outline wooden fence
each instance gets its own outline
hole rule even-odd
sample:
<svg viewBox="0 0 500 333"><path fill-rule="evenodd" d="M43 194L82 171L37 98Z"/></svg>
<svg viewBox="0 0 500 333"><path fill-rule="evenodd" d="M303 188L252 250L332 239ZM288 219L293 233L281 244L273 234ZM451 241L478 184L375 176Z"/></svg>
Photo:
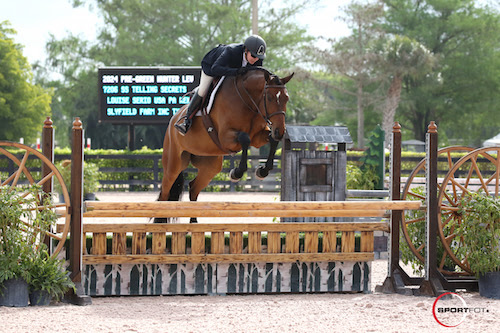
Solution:
<svg viewBox="0 0 500 333"><path fill-rule="evenodd" d="M99 172L98 179L102 190L118 190L123 189L131 191L148 189L159 190L161 183L163 172L161 165L161 154L136 155L132 154L112 155L95 155L86 153L85 158L86 162L99 165L98 161L129 161L122 166L99 166ZM215 186L227 191L259 191L280 192L281 181L280 155L275 158L275 167L264 181L254 179L251 174L254 170L250 169L246 179L242 179L239 183L233 183L226 176L240 158L231 156L225 156L226 165L221 172L221 177L213 179L209 186ZM422 160L422 157L402 157L402 168L401 172L403 179L413 171L412 167ZM0 173L5 172L11 174L15 169L13 163L4 156L0 156ZM446 157L438 158L438 168L438 175L444 176L448 170ZM267 156L261 155L249 155L249 164L262 163L266 160ZM347 154L347 162L360 165L360 157ZM193 167L184 170L186 179L193 179L196 171ZM72 159L70 155L59 154L54 156L55 162ZM148 166L133 166L134 162L140 161ZM36 173L37 168L29 169ZM452 159L455 163L459 157ZM390 165L386 159L386 167ZM35 158L30 155L29 160ZM477 163L482 163L480 158ZM390 173L387 168L386 174Z"/></svg>
<svg viewBox="0 0 500 333"><path fill-rule="evenodd" d="M374 260L374 231L389 231L389 222L343 223L210 223L188 224L116 223L83 223L82 230L85 239L81 259L83 267L83 287L87 295L211 294L271 292L370 291L370 261ZM387 216L391 210L418 209L422 203L417 201L261 202L139 202L117 203L86 201L83 207L83 217L88 219L111 217L188 217L192 215L210 217L256 217L367 216Z"/></svg>

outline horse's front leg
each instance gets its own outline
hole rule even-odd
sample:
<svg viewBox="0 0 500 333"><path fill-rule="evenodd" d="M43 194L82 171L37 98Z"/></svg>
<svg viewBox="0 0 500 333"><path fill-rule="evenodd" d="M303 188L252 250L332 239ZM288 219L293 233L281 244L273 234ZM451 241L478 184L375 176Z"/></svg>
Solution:
<svg viewBox="0 0 500 333"><path fill-rule="evenodd" d="M231 181L236 182L240 180L245 172L246 172L248 168L247 164L248 156L248 149L250 145L251 140L248 134L244 132L238 132L237 137L237 141L241 146L242 152L242 156L238 166L230 171L230 177Z"/></svg>
<svg viewBox="0 0 500 333"><path fill-rule="evenodd" d="M274 163L274 159L277 148L279 141L274 140L271 135L269 137L270 149L268 157L265 166L260 166L256 169L255 174L258 179L262 180L269 175L269 171L273 169Z"/></svg>

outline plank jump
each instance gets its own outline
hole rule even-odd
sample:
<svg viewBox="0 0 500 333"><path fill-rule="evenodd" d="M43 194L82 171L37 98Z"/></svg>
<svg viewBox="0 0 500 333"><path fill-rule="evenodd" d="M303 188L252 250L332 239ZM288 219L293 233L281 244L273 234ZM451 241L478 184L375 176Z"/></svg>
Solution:
<svg viewBox="0 0 500 333"><path fill-rule="evenodd" d="M388 216L387 211L393 210L400 211L410 209L415 210L421 207L421 201L325 201L303 202L290 201L274 202L167 202L124 202L120 203L98 202L84 202L83 217L194 217L316 217L381 217Z"/></svg>

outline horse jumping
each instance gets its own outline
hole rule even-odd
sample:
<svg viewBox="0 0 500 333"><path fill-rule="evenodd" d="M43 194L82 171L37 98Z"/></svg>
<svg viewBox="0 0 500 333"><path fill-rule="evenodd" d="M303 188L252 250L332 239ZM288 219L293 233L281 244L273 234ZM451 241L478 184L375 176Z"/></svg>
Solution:
<svg viewBox="0 0 500 333"><path fill-rule="evenodd" d="M286 77L280 78L263 68L255 68L240 76L229 76L225 78L220 88L209 115L213 126L205 125L201 117L194 117L191 130L183 136L173 126L185 115L186 105L172 118L166 132L163 147L162 163L164 171L159 201L178 201L182 192L184 183L183 170L187 168L190 162L198 170L197 175L189 184L189 195L190 201L196 201L199 194L222 169L224 155L232 154L242 151L242 156L238 167L230 171L230 176L233 181L238 181L247 170L247 151L250 146L258 148L270 142L271 147L265 166L260 166L256 171L257 178L265 178L273 167L273 161L276 149L285 132L285 123L286 105L289 99L285 84L293 77L293 73ZM161 218L155 218L155 222L167 222ZM196 217L192 217L191 222L196 224Z"/></svg>

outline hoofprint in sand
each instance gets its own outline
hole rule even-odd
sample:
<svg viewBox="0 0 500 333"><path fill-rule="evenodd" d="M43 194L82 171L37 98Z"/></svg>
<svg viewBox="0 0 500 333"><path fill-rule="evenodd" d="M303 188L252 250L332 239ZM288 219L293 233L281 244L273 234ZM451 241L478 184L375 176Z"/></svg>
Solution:
<svg viewBox="0 0 500 333"><path fill-rule="evenodd" d="M498 332L500 325L500 301L482 297L476 292L469 293L459 292L471 312L466 314L461 324L453 328L442 327L434 318L433 308L436 298L374 293L368 294L292 294L268 295L189 296L109 297L93 297L92 305L82 307L61 303L57 303L47 307L36 307L18 308L0 307L0 332L196 332L334 332ZM252 201L279 200L279 194L214 194L202 193L199 199L203 201ZM151 201L156 199L157 193L126 193L118 195L114 193L98 193L98 199L105 201ZM372 265L372 290L384 281L387 274L387 260L375 260ZM465 307L453 299L448 301L439 301L439 306L448 308ZM271 222L271 220L260 220L257 222Z"/></svg>

